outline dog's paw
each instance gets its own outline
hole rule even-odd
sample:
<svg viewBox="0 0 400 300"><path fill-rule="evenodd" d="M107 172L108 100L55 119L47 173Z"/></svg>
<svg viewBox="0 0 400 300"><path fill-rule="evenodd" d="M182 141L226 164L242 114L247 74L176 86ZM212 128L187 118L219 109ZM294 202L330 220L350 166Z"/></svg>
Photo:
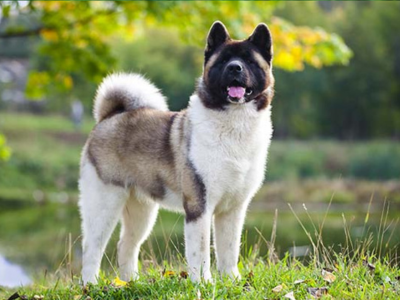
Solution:
<svg viewBox="0 0 400 300"><path fill-rule="evenodd" d="M213 279L211 273L212 272L207 271L209 272L205 272L202 277L203 281L207 283L213 283Z"/></svg>
<svg viewBox="0 0 400 300"><path fill-rule="evenodd" d="M139 275L138 272L129 272L125 273L121 272L120 274L120 278L124 281L128 282L131 281L135 281L139 279Z"/></svg>
<svg viewBox="0 0 400 300"><path fill-rule="evenodd" d="M220 271L220 275L223 276L227 276L231 278L233 280L239 281L241 280L241 276L239 271L237 267L232 268L226 269Z"/></svg>
<svg viewBox="0 0 400 300"><path fill-rule="evenodd" d="M98 281L96 276L84 276L80 279L80 283L83 287L87 287L89 285L95 285L99 282Z"/></svg>
<svg viewBox="0 0 400 300"><path fill-rule="evenodd" d="M198 272L191 272L189 276L192 282L199 283L203 282L208 283L213 283L213 279L210 271L207 271L200 275Z"/></svg>

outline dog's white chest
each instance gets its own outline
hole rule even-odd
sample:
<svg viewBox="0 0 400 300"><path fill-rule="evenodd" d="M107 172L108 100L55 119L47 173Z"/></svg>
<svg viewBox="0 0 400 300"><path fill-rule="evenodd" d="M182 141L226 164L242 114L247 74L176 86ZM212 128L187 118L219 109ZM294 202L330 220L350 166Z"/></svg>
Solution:
<svg viewBox="0 0 400 300"><path fill-rule="evenodd" d="M272 133L269 110L265 112L257 112L247 103L248 107L238 107L231 111L221 112L216 112L202 109L202 106L197 106L192 100L192 132L189 156L208 188L207 193L208 204L219 210L225 211L241 202L250 200L262 182L264 174L267 151Z"/></svg>

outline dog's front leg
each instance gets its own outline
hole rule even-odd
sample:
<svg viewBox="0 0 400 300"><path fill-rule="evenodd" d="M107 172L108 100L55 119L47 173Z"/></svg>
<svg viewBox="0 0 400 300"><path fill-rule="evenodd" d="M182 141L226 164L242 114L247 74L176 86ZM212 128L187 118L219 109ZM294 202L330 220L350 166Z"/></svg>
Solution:
<svg viewBox="0 0 400 300"><path fill-rule="evenodd" d="M237 266L240 252L240 244L241 234L246 212L247 205L241 205L228 211L219 213L214 216L214 240L215 244L218 270L223 275L227 275L233 278L240 279L241 277Z"/></svg>
<svg viewBox="0 0 400 300"><path fill-rule="evenodd" d="M206 281L212 281L212 277L210 269L210 240L211 214L205 212L194 219L190 218L187 213L185 224L185 247L186 257L189 268L189 274L192 281L199 282L202 278Z"/></svg>

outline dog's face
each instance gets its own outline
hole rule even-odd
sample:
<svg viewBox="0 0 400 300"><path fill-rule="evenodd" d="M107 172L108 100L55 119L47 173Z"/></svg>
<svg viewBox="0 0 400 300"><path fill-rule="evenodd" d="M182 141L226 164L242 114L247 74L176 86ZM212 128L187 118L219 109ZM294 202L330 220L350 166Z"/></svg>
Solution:
<svg viewBox="0 0 400 300"><path fill-rule="evenodd" d="M273 90L272 61L272 43L270 31L265 24L258 25L251 36L247 39L242 41L236 41L231 39L224 25L220 22L215 22L212 26L208 35L205 53L204 72L198 88L199 95L205 106L212 109L223 110L230 105L241 105L251 101L255 102L259 110L267 107L272 98Z"/></svg>

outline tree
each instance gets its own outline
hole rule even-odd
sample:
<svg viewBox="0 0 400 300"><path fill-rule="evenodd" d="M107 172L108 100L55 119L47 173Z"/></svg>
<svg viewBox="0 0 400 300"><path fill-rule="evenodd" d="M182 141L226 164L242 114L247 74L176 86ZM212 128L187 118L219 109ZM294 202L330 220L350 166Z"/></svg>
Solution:
<svg viewBox="0 0 400 300"><path fill-rule="evenodd" d="M139 36L144 27L169 27L177 31L184 40L195 45L203 45L206 33L212 22L219 19L224 22L236 38L243 38L249 35L256 25L260 22L268 23L273 35L275 50L275 66L290 71L303 69L306 64L319 68L328 65L348 63L352 53L340 37L335 34L326 32L322 29L303 26L295 26L280 18L272 17L272 11L278 5L284 5L276 2L252 1L100 1L29 1L25 7L18 1L0 2L3 18L9 20L8 25L0 31L0 43L6 43L9 38L32 36L40 36L40 42L36 51L48 61L46 68L30 70L27 87L27 94L30 98L39 99L55 87L59 90L66 91L71 90L76 83L76 78L83 76L93 82L99 82L104 75L111 71L117 60L110 49L113 39L116 35L128 38ZM29 26L15 22L16 18L22 15L30 16L32 21Z"/></svg>
<svg viewBox="0 0 400 300"><path fill-rule="evenodd" d="M337 32L346 42L355 54L347 67L334 66L321 69L307 68L300 74L295 72L290 73L275 69L275 74L279 79L276 83L276 96L273 116L277 135L305 138L315 136L345 139L386 138L400 138L400 132L400 43L399 35L400 25L397 21L400 17L400 3L396 2L387 3L377 2L343 2L330 4L327 9L316 2L293 2L276 10L274 14L289 19L298 26L312 26L319 24L331 31Z"/></svg>

